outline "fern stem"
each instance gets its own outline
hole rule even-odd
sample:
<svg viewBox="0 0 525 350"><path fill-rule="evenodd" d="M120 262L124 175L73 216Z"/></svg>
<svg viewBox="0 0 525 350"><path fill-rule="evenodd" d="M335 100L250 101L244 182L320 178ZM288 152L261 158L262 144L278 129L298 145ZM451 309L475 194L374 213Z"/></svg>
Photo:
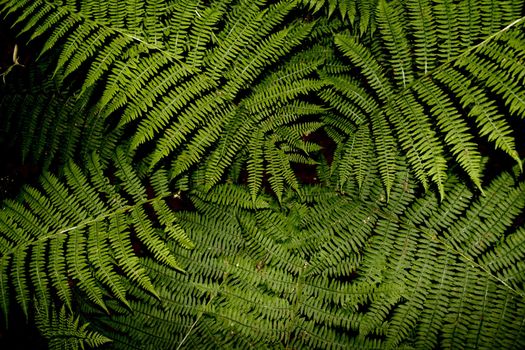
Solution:
<svg viewBox="0 0 525 350"><path fill-rule="evenodd" d="M439 243L447 250L462 257L465 261L467 263L471 265L471 267L480 269L490 277L502 284L515 294L525 299L525 292L519 290L515 288L508 283L504 280L493 274L484 266L478 263L471 257L466 254L460 250L457 249L449 243L444 240L440 239L435 232L432 232L408 223L399 221L385 215L384 218L395 224L400 224L404 226L409 229L418 231L424 234L431 240L435 242Z"/></svg>
<svg viewBox="0 0 525 350"><path fill-rule="evenodd" d="M440 72L449 66L449 65L467 55L473 51L487 44L504 33L509 30L513 27L525 21L525 16L524 16L517 19L506 26L497 32L492 34L478 44L469 47L463 52L449 59L437 67L432 70L427 72L416 79L407 84L401 89L397 91L396 96L402 96L413 87L428 77L432 76ZM383 110L392 105L397 99L389 96L385 105L378 105L377 108L378 111Z"/></svg>
<svg viewBox="0 0 525 350"><path fill-rule="evenodd" d="M182 346L185 342L193 330L204 314L204 311L201 311L198 315L196 319L190 327L188 331L178 345L176 349L177 350L181 349ZM214 293L204 307L205 308L210 305L210 304L214 299L217 295L219 293ZM223 280L220 285L219 283L218 290L224 282L226 280L224 280ZM223 276L226 277L226 274Z"/></svg>
<svg viewBox="0 0 525 350"><path fill-rule="evenodd" d="M135 204L122 207L114 211L100 215L94 218L85 220L77 225L60 230L48 235L44 236L32 241L25 243L24 247L26 247L61 236L62 235L71 231L88 226L90 224L100 222L108 218L115 216L119 214L125 213L141 206L152 203L156 201L170 197L176 198L180 198L180 192L175 193L171 193L165 194L146 200L139 202ZM4 253L1 258L3 258L16 252L21 246L15 246L14 248Z"/></svg>

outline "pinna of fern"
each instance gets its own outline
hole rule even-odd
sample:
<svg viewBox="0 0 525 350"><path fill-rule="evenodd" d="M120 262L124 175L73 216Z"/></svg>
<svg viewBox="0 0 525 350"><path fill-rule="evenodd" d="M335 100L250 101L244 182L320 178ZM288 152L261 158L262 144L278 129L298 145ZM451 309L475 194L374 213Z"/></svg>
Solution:
<svg viewBox="0 0 525 350"><path fill-rule="evenodd" d="M368 127L358 127L370 138L358 136L359 142L346 130L341 183L347 181L356 164L351 159L360 159L357 174L365 173L370 159L380 160L383 183L388 193L394 177L394 149L402 148L412 169L425 188L434 183L443 197L448 163L457 162L477 187L481 188L480 157L478 137L483 137L520 163L509 118L522 118L524 110L521 69L523 12L519 2L507 1L492 12L493 3L408 1L363 1L347 7L344 2L328 1L330 21L318 14L314 23L291 17L298 5L294 0L272 3L216 1L206 4L199 2L142 5L130 14L111 3L95 6L88 1L55 3L39 0L33 3L4 1L2 7L22 33L31 33L30 38L43 41L41 55L47 55L52 46L56 64L53 81L67 87L74 73L87 72L74 95L94 107L83 113L82 133L71 139L66 158L77 151L86 156L97 149L103 157L110 157L112 148L129 137L131 150L143 150L149 154L139 160L152 169L163 163L171 163L173 178L187 173L206 155L209 187L220 181L238 153L247 148L267 148L267 152L250 152L249 172L253 196L260 190L261 168L272 175L272 188L279 197L284 185L297 187L288 158L309 162L299 144L288 151L272 138L252 143L250 135L260 135L259 125L274 115L279 115L298 99L319 95L326 105L355 127L365 121ZM332 12L336 6L356 9L339 19ZM43 133L36 144L42 145L57 138ZM67 114L55 129L71 127ZM36 124L35 115L24 112L30 126ZM332 49L325 39L337 32ZM321 1L308 4L319 10L325 2ZM158 23L163 23L170 30L160 33ZM285 122L296 124L306 120L299 117ZM369 157L371 138L375 157ZM89 97L94 88L101 93L95 97ZM358 28L366 28L367 35L362 35ZM42 158L41 146L34 153ZM323 46L313 45L322 37ZM55 143L50 153L57 153Z"/></svg>
<svg viewBox="0 0 525 350"><path fill-rule="evenodd" d="M322 25L289 16L297 8L294 0L273 3L240 1L232 4L227 1L216 1L206 5L198 1L182 5L177 2L166 6L168 13L152 11L143 13L143 25L168 20L169 35L151 34L147 28L130 26L138 21L111 17L119 11L97 11L96 7L67 2L61 4L38 0L37 4L4 2L3 11L13 18L21 33L32 32L31 39L44 41L40 53L44 56L52 54L55 65L54 74L50 79L60 86L66 86L82 72L87 72L77 85L76 98L88 102L91 107L83 113L83 123L75 126L86 129L74 142L73 153L87 158L92 151L98 151L104 159L111 156L111 149L126 139L130 149L146 155L137 160L151 170L163 164L171 164L170 177L178 177L192 170L203 158L207 158L207 181L210 187L220 181L238 153L248 146L250 135L262 132L265 136L261 146L265 149L264 158L251 153L251 164L259 164L272 175L272 188L279 195L284 184L297 187L289 161L311 162L310 153L315 152L315 146L302 141L302 136L319 128L320 124L299 125L313 114L324 112L322 107L308 103L304 100L323 87L315 72L326 59L327 49L315 44L314 38L334 30L341 22L319 21ZM253 197L261 190L259 165L249 169ZM46 144L50 138L44 135L39 140L39 144ZM35 123L35 117L28 112L25 117ZM72 126L63 122L57 126L64 129ZM167 20L167 14L173 14L173 19ZM95 97L90 95L93 90L98 91ZM48 52L52 46L56 52Z"/></svg>
<svg viewBox="0 0 525 350"><path fill-rule="evenodd" d="M517 220L524 207L524 186L516 177L522 163L514 145L522 130L511 128L511 118L523 119L523 3L518 1L387 0L269 1L46 1L0 0L0 11L22 38L30 38L39 50L40 62L29 68L46 72L42 91L24 81L0 102L4 118L21 132L25 152L59 169L43 175L38 188L25 188L18 199L6 201L0 214L1 228L0 287L4 314L15 299L29 317L37 309L39 329L53 342L66 333L72 347L101 344L111 338L113 348L249 348L455 348L460 347L521 349L523 344L523 227ZM479 136L514 158L520 166L484 184ZM318 186L305 186L290 163L317 164ZM322 130L337 146L330 162L308 135ZM457 164L484 196L459 179L449 165ZM189 199L187 208L174 210L173 201L179 190ZM35 101L34 111L19 105L21 99ZM67 148L60 149L62 135L70 136ZM82 325L89 319L92 334Z"/></svg>
<svg viewBox="0 0 525 350"><path fill-rule="evenodd" d="M38 307L43 334L53 341L112 341L112 348L218 347L241 348L246 346L316 348L396 348L413 344L419 349L470 344L482 350L500 346L517 349L523 346L524 330L519 326L525 310L523 284L522 244L525 230L514 221L525 209L525 186L511 173L504 173L486 186L484 197L475 193L451 174L446 184L448 196L444 202L433 190L420 197L416 180L408 171L399 171L388 202L376 167L360 186L347 182L343 194L333 190L338 186L337 171L322 177L331 181L323 186L302 186L298 192L287 190L280 202L268 194L253 201L248 187L225 183L207 191L199 178L190 181L191 187L181 186L195 209L171 211L166 200L174 194L169 190L167 172L158 170L149 181L156 195L147 194L121 151L114 156L113 177L106 177L95 155L86 175L71 162L64 170L64 182L49 174L41 178L42 191L27 187L20 196L27 208L8 201L2 213L2 276L12 276L2 284L4 304L10 290L23 309ZM77 323L59 321L68 317L68 310L90 321L91 332ZM138 252L128 237L134 231L143 249L151 252L148 257ZM44 302L69 305L59 313L42 307ZM161 224L165 227L148 233L145 228ZM123 270L118 274L112 267L116 264ZM398 169L402 169L403 160L397 159ZM157 216L157 223L150 221L151 214Z"/></svg>

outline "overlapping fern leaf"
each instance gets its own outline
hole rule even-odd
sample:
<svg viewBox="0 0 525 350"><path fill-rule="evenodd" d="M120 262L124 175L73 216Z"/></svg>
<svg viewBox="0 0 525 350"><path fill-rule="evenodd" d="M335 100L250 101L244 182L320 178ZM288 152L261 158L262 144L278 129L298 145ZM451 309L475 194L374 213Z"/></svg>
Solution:
<svg viewBox="0 0 525 350"><path fill-rule="evenodd" d="M229 184L212 194L194 186L188 194L197 210L177 212L180 222L197 247L193 251L174 246L175 254L187 274L180 274L150 259L145 263L159 292L159 299L147 298L140 288L132 288L132 311L119 308L111 317L86 306L85 310L97 331L112 339L116 349L201 348L266 348L379 349L492 348L521 349L524 345L523 316L525 312L523 281L523 227L514 221L525 209L525 184L516 181L512 174L506 172L485 187L486 196L479 196L451 175L445 185L448 195L442 202L436 190L419 197L417 181L407 171L397 174L388 203L376 170L361 186L347 186L343 195L321 186L301 187L300 194L286 190L280 205L270 196L260 197L257 205L252 202L248 187Z"/></svg>
<svg viewBox="0 0 525 350"><path fill-rule="evenodd" d="M72 350L85 349L87 345L90 348L95 348L111 342L110 339L88 329L90 323L81 323L80 318L69 314L64 306L57 312L54 308L42 307L37 307L36 322L42 334L48 341L49 350L70 349Z"/></svg>
<svg viewBox="0 0 525 350"><path fill-rule="evenodd" d="M93 5L88 2L53 2L38 0L34 2L4 1L1 10L15 22L21 33L31 32L30 39L42 41L40 55L46 55L52 46L55 59L55 72L52 78L60 87L74 79L77 83L77 99L89 101L90 109L82 112L82 136L76 139L79 153L85 156L96 150L104 157L110 156L107 150L129 138L129 150L147 154L139 159L148 169L155 169L160 163L171 164L170 177L178 177L206 159L207 181L209 188L219 182L234 161L234 157L248 148L252 133L262 135L257 144L251 146L265 149L264 157L251 152L249 171L254 197L260 189L260 164L271 176L273 189L279 196L285 184L296 188L296 182L289 162L312 162L309 155L318 149L302 141L302 137L320 127L320 123L301 124L313 114L323 113L323 108L308 103L304 100L323 87L324 83L317 78L316 70L326 59L326 49L314 43L313 37L329 33L340 25L340 21L310 21L289 16L297 7L296 1L281 1L268 4L264 1L213 1L207 4L200 1L160 1L156 4L137 5L136 11L126 13L124 4ZM34 123L36 118L29 114L28 119ZM98 91L95 96L88 95L94 90Z"/></svg>
<svg viewBox="0 0 525 350"><path fill-rule="evenodd" d="M6 315L15 301L29 319L33 314L42 333L57 349L102 345L117 349L247 348L328 349L434 349L438 348L517 349L525 348L524 228L525 184L518 179L522 161L514 143L524 134L511 121L525 117L523 5L520 1L391 0L281 0L193 0L103 1L81 0L0 0L0 13L37 56L16 80L11 72L1 89L2 139L12 133L26 160L39 161L48 169L36 187L24 187L18 198L5 201L0 212L0 306ZM505 173L483 183L482 138L518 162L513 173ZM308 185L294 163L313 170L315 184ZM323 137L323 146L313 141Z"/></svg>
<svg viewBox="0 0 525 350"><path fill-rule="evenodd" d="M150 254L164 265L178 270L182 269L166 242L178 242L187 249L194 247L166 202L176 194L169 190L166 174L159 171L146 187L137 176L127 156L119 148L108 167L94 154L90 159L85 172L71 161L64 169L63 180L48 172L41 177L39 187L26 187L17 200L6 200L0 213L0 265L1 269L0 294L2 311L7 315L13 295L28 317L36 302L45 308L56 301L72 310L76 302L75 296L78 292L107 312L106 301L114 299L129 307L127 280L131 281L154 297L158 294L141 260L141 255Z"/></svg>
<svg viewBox="0 0 525 350"><path fill-rule="evenodd" d="M83 134L86 130L84 117L89 107L92 91L87 92L78 99L71 86L58 88L48 77L50 68L48 61L35 67L28 67L19 73L16 80L11 73L6 79L6 83L1 86L0 109L2 107L0 135L6 142L5 146L19 151L15 156L20 156L25 163L39 164L45 169L49 168L53 163L63 164L74 158L79 141L83 139ZM106 142L107 147L110 142Z"/></svg>
<svg viewBox="0 0 525 350"><path fill-rule="evenodd" d="M515 139L524 135L511 127L512 118L524 118L525 98L522 69L523 45L523 15L522 3L509 1L500 6L491 1L483 2L422 1L416 0L391 1L381 0L377 4L373 15L379 29L371 36L360 38L353 32L341 33L335 37L335 43L342 56L337 68L327 69L326 80L331 87L321 93L321 97L348 120L346 128L341 129L333 120L330 124L347 134L349 139L341 144L344 159L359 159L359 168L376 159L370 156L370 141L372 137L374 153L379 161L384 184L388 192L393 182L393 149L398 148L402 150L419 181L426 187L431 183L435 184L443 197L445 187L447 163L458 163L475 185L481 188L479 137L487 139L494 147L503 151L521 165L521 161L516 150ZM355 161L343 161L340 184L348 181L350 173L356 172ZM356 175L359 181L360 169Z"/></svg>

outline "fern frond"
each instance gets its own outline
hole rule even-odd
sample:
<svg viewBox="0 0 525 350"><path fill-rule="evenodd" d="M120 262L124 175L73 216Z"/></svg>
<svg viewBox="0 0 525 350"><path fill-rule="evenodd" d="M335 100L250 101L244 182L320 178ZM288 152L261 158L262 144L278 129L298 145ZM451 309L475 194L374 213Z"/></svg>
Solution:
<svg viewBox="0 0 525 350"><path fill-rule="evenodd" d="M143 262L159 287L159 301L147 298L135 287L128 292L139 297L131 306L136 312L121 309L118 316L101 315L94 320L95 330L116 328L133 330L115 337L115 348L126 348L135 344L148 349L175 343L190 349L199 341L210 346L242 347L249 343L259 346L289 345L342 347L349 344L357 344L363 348L400 348L414 344L423 348L469 344L488 349L483 344L514 346L512 342L524 334L519 326L524 308L518 280L505 279L519 273L513 263L522 253L518 247L507 260L493 251L508 229L516 243L522 241L522 230L511 228L513 220L521 211L524 204L523 184L515 184L511 176L505 173L487 187L486 197L477 197L453 175L444 184L449 195L441 201L438 193L428 192L420 198L413 189L417 181L405 172L397 176L387 203L377 174L373 176L375 185L360 199L357 193L338 194L323 187L310 188L301 198L290 189L284 189L280 207L272 197L264 197L270 202L256 211L249 190L236 185L216 186L208 192L194 191L189 195L197 210L178 212L178 221L196 244L192 251L173 245L174 252L188 274L182 275L152 259ZM497 239L487 239L479 253L471 254L468 249L470 243L453 243L455 239L473 243L468 237L478 239L488 226L473 224L477 216L500 233ZM506 304L513 308L498 307L498 313L488 306ZM502 244L499 249L508 250L512 245ZM491 216L490 210L498 210L499 215Z"/></svg>
<svg viewBox="0 0 525 350"><path fill-rule="evenodd" d="M434 69L436 64L436 60L437 36L435 20L434 20L430 1L426 0L411 0L406 1L406 5L410 19L409 23L414 34L414 49L415 61L418 71L424 74Z"/></svg>
<svg viewBox="0 0 525 350"><path fill-rule="evenodd" d="M418 94L422 100L432 107L431 113L436 117L438 126L445 135L445 142L451 146L452 153L477 187L481 189L480 176L480 171L481 157L473 140L473 136L469 133L469 127L461 117L459 112L439 87L430 81L422 80L420 84L414 85L414 89Z"/></svg>
<svg viewBox="0 0 525 350"><path fill-rule="evenodd" d="M481 37L482 27L480 18L468 15L471 9L480 6L466 0L460 5L446 1L435 3L408 1L407 6L411 14L401 21L400 2L382 2L378 4L377 21L384 50L365 40L338 33L335 39L336 47L360 70L353 74L327 74L323 77L338 93L329 90L320 94L323 99L350 120L357 124L362 122L364 112L377 135L379 124L387 125L382 117L384 113L397 132L396 138L417 177L426 188L429 181L435 183L443 196L447 165L445 149L450 146L452 153L477 187L481 188L480 155L465 119L473 116L476 120L477 132L522 164L516 152L515 140L507 120L501 113L523 115L524 100L519 81L510 77L511 72L520 74L519 63L505 58L503 52L513 51L512 56L521 56L515 49L503 48L502 43L516 37L523 18L514 19L510 24L501 23L499 29L485 38ZM435 10L437 34L443 32L450 36L441 38L439 46L434 36L431 41L417 37L413 44L407 40L412 28L427 28L422 34L432 36L434 24L431 10ZM356 75L366 79L366 85L353 83ZM422 72L413 72L412 65L421 65L423 59ZM433 130L436 124L445 133L444 138ZM504 10L507 16L514 13L512 6L505 6ZM374 150L380 158L384 152L382 145ZM389 190L391 181L383 174L385 187ZM440 58L436 53L448 51L446 59ZM382 164L382 173L387 174L387 164ZM447 50L437 50L443 44L449 45ZM424 48L423 57L419 57L420 47ZM454 90L454 96L448 95L446 90ZM411 58L411 49L416 53L416 58ZM491 91L490 97L483 90ZM392 68L384 68L384 62ZM505 62L505 70L500 63ZM506 104L503 108L500 99ZM377 145L384 144L384 139ZM461 34L465 40L460 40Z"/></svg>
<svg viewBox="0 0 525 350"><path fill-rule="evenodd" d="M442 60L449 60L458 55L460 42L455 40L459 35L458 16L457 4L449 0L437 0L434 9L436 17L436 27L437 35L440 40L437 51Z"/></svg>
<svg viewBox="0 0 525 350"><path fill-rule="evenodd" d="M396 152L395 141L392 134L389 131L389 126L383 113L380 112L372 117L372 130L374 138L377 156L380 162L378 165L386 190L387 196L388 198L395 178L396 168L396 164L395 160Z"/></svg>
<svg viewBox="0 0 525 350"><path fill-rule="evenodd" d="M511 130L508 124L498 112L494 102L482 91L473 87L469 88L468 81L465 76L455 70L448 70L438 73L437 77L449 86L449 88L455 91L461 102L464 107L470 107L468 111L468 117L475 117L481 136L486 136L489 141L493 141L497 148L501 149L512 157L519 163L521 163L516 151L514 139L511 135Z"/></svg>
<svg viewBox="0 0 525 350"><path fill-rule="evenodd" d="M370 166L370 157L373 153L372 148L372 139L370 136L370 131L367 124L365 124L360 126L352 136L352 140L346 143L345 147L343 149L344 154L342 155L341 162L339 169L339 179L341 188L348 181L351 175L354 175L359 187L361 186Z"/></svg>
<svg viewBox="0 0 525 350"><path fill-rule="evenodd" d="M84 349L86 345L93 348L112 342L110 339L98 333L87 330L89 324L81 322L80 318L72 315L67 312L65 307L62 307L59 312L54 309L49 310L45 304L43 304L37 307L36 320L37 325L42 334L49 341L49 349Z"/></svg>
<svg viewBox="0 0 525 350"><path fill-rule="evenodd" d="M249 158L247 162L247 169L249 173L248 184L253 201L255 201L258 193L262 185L264 168L263 167L263 135L260 131L251 139L249 146Z"/></svg>
<svg viewBox="0 0 525 350"><path fill-rule="evenodd" d="M362 69L364 74L367 78L370 85L381 100L387 101L392 93L392 88L384 74L383 70L378 62L374 58L371 51L363 45L353 38L343 35L339 35L335 37L335 43L347 57L351 59L354 64Z"/></svg>
<svg viewBox="0 0 525 350"><path fill-rule="evenodd" d="M406 26L402 13L402 8L398 2L388 2L384 0L379 0L377 11L377 19L380 32L385 43L385 47L390 51L391 61L393 65L394 72L394 79L397 83L396 85L403 88L413 80L413 75L411 67L409 48L409 44L406 35L403 31L403 27Z"/></svg>
<svg viewBox="0 0 525 350"><path fill-rule="evenodd" d="M111 185L103 174L96 180L81 171L74 163L64 168L65 182L50 174L43 175L40 181L42 190L28 188L23 192L19 201L6 201L1 213L3 225L2 236L5 240L1 258L3 263L9 263L7 273L13 277L15 293L26 314L31 303L31 294L38 295L40 300L52 301L54 292L71 310L73 294L79 291L85 294L89 300L107 311L104 301L107 297L106 287L120 300L126 304L126 290L122 285L123 277L115 272L115 267L120 266L126 276L152 293L156 293L146 272L133 250L129 235L134 231L139 240L161 261L175 268L180 268L167 245L159 236L164 227L154 223L146 215L143 206L151 202L147 197L144 187L130 166L127 158L120 149L114 157L115 177L119 180L119 185ZM158 215L162 218L167 227L169 214L165 211ZM185 237L179 226L178 236L181 240ZM103 171L99 163L97 171ZM133 204L126 204L131 199ZM167 196L165 192L159 196Z"/></svg>

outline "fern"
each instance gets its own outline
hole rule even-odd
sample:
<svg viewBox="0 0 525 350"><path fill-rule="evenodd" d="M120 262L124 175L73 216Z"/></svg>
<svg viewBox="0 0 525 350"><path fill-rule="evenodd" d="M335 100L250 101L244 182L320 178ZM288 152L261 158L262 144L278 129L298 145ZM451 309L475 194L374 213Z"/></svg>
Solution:
<svg viewBox="0 0 525 350"><path fill-rule="evenodd" d="M136 1L0 0L1 19L17 37L12 67L2 72L0 111L2 145L16 151L11 158L42 167L41 179L23 187L16 198L4 199L0 213L0 306L6 319L19 307L28 321L35 323L51 348L172 349L192 348L381 349L494 348L517 349L525 348L524 229L525 187L522 173L522 120L525 115L523 5L521 1L381 0L223 0L201 1L163 0ZM515 162L512 172L491 168L499 156ZM18 47L30 53L19 68Z"/></svg>
<svg viewBox="0 0 525 350"><path fill-rule="evenodd" d="M43 335L49 342L49 349L84 349L85 345L94 348L110 342L111 340L99 334L87 330L89 323L80 324L80 319L67 314L66 310L63 306L59 312L50 311L46 308L38 308L36 321L40 328Z"/></svg>
<svg viewBox="0 0 525 350"><path fill-rule="evenodd" d="M418 348L471 344L478 348L490 348L500 343L520 348L524 330L519 327L524 313L523 291L519 282L500 277L507 275L518 276L524 273L511 256L493 254L492 249L511 239L521 239L523 229L513 230L511 217L516 217L525 207L523 184L515 184L511 176L504 174L489 185L485 197L477 197L463 184L451 176L446 184L448 196L446 202L441 202L437 193L430 193L418 198L410 187L416 184L406 173L397 177L389 202L372 200L381 194L379 178L375 177L370 196L358 200L358 192L350 191L345 195L335 195L328 189L304 188L310 199L302 200L294 194L281 201L288 211L271 206L253 211L248 188L236 188L246 199L246 203L224 205L233 192L216 193L203 199L200 191L189 195L198 210L178 213L181 223L197 246L193 251L174 246L176 256L188 273L184 276L148 258L147 265L156 282L162 283L159 292L159 301L141 296L132 313L122 308L118 317L99 314L95 330L121 329L120 337L115 337L115 348L159 348L172 347L191 348L199 344L205 347L277 347L282 346L336 348L355 344L361 348L395 348L411 344ZM472 225L472 218L485 217L473 213L488 210L486 203L507 213L500 218L495 216L481 225ZM483 237L487 225L499 228L500 236ZM490 304L513 305L494 312ZM125 329L141 329L140 333L125 334ZM471 245L482 249L473 253Z"/></svg>
<svg viewBox="0 0 525 350"><path fill-rule="evenodd" d="M111 184L103 174L104 168L97 156L93 155L87 168L90 174L86 174L76 165L70 162L64 169L65 182L49 173L43 175L40 181L41 189L30 187L24 189L17 201L5 201L0 220L4 231L1 262L4 273L13 273L16 277L17 300L26 313L34 297L46 306L57 296L71 310L73 306L73 291L78 290L96 304L107 310L104 299L110 294L128 306L126 288L122 281L125 276L152 293L157 294L133 246L130 236L134 235L156 258L175 269L181 269L165 242L165 238L175 239L188 248L194 247L172 216L163 200L172 193L168 192L157 193L157 197L148 199L145 189L130 165L127 157L118 149L114 158L115 176L119 183ZM145 205L152 205L166 231L167 236L161 235L157 224L148 217L144 209ZM2 280L2 308L5 315L8 310L7 280ZM27 263L30 267L30 275L23 269ZM120 274L115 271L117 264L123 270ZM166 190L166 179L155 187L163 185Z"/></svg>
<svg viewBox="0 0 525 350"><path fill-rule="evenodd" d="M502 23L500 29L485 38L480 35L482 22L468 11L458 16L467 23L456 24L453 4L437 4L435 11L439 14L443 6L452 6L446 13L448 23L470 34L468 40L456 35L448 28L445 32L453 37L446 38L451 46L457 40L455 51L444 59L437 56L437 41L433 40L423 44L415 39L413 50L403 30L413 29L414 35L432 35L432 30L420 30L431 17L432 6L407 2L412 11L421 10L408 18L409 23L405 26L397 3L378 2L377 20L384 44L384 50L375 52L365 40L359 40L344 34L336 37L336 43L341 51L354 65L358 66L371 91L363 90L363 85L344 83L331 74L327 76L336 91L350 99L358 90L361 97L357 100L342 99L336 95L324 95L325 100L343 113L352 110L359 116L352 119L367 120L373 125L380 123L379 119L385 112L387 120L396 131L398 140L419 180L426 187L429 180L436 184L442 195L446 174L445 147L450 145L452 154L475 184L480 188L479 153L472 143L464 144L458 140L473 140L470 128L464 120L466 116L476 116L477 131L521 164L508 120L501 115L499 99L505 100L504 110L511 114L521 109L523 92L518 85L511 86L503 82L513 80L503 76L500 68L487 62L480 63L476 57L487 51L499 52L505 45L500 42L500 38L521 36L519 29L524 18L515 18L510 24ZM391 160L383 159L384 184L389 192L391 179L386 170ZM436 80L455 91L456 100L434 85ZM417 72L412 73L413 60L416 66L422 60L435 62L430 70L427 63ZM473 99L467 103L459 89L472 87L467 94ZM376 154L385 153L385 142L376 145ZM380 64L386 60L391 67L391 73L386 71ZM421 45L425 45L424 57L418 57ZM483 93L485 87L494 91L490 97ZM377 101L373 105L369 102L363 107L362 99ZM508 16L516 15L510 6ZM459 104L463 107L458 110L451 106ZM445 136L442 140L437 133L436 129ZM451 122L459 124L454 128L449 126ZM467 72L457 72L464 66ZM410 54L412 49L415 54L415 59ZM472 44L464 46L466 41Z"/></svg>

